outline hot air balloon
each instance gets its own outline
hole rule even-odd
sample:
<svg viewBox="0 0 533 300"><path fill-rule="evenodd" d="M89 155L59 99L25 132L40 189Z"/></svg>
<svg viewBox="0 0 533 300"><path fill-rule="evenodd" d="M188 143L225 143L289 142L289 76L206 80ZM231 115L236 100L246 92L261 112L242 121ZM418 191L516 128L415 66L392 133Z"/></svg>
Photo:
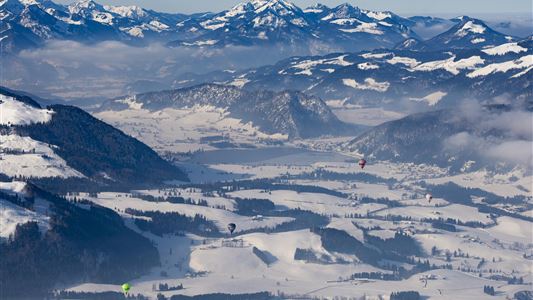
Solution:
<svg viewBox="0 0 533 300"><path fill-rule="evenodd" d="M232 234L236 228L236 224L232 223L229 223L227 227L230 232L230 234Z"/></svg>
<svg viewBox="0 0 533 300"><path fill-rule="evenodd" d="M431 202L431 201L433 198L432 194L428 193L427 193L425 197L428 201L430 204Z"/></svg>
<svg viewBox="0 0 533 300"><path fill-rule="evenodd" d="M360 159L359 162L359 167L360 165L361 169L365 169L364 168L366 164L367 163L365 159Z"/></svg>
<svg viewBox="0 0 533 300"><path fill-rule="evenodd" d="M124 293L126 295L129 291L131 287L132 286L128 283L125 283L121 286Z"/></svg>

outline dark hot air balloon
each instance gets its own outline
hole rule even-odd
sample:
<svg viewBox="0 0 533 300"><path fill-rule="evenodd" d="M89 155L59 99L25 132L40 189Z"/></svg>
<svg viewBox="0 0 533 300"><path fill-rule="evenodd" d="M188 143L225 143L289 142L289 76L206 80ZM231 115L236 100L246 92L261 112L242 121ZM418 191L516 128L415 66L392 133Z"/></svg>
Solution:
<svg viewBox="0 0 533 300"><path fill-rule="evenodd" d="M232 223L229 223L227 227L230 232L231 235L235 230L236 228L236 224Z"/></svg>

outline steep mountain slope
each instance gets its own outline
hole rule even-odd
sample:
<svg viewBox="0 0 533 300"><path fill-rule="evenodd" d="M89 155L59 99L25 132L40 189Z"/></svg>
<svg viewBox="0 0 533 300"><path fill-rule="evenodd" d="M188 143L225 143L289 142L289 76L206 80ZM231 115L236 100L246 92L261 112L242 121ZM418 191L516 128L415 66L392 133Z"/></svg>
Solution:
<svg viewBox="0 0 533 300"><path fill-rule="evenodd" d="M495 46L514 41L514 37L508 36L493 30L482 21L478 19L471 18L466 16L463 16L453 20L457 23L447 31L417 45L414 45L413 50L422 50L439 51L447 49L469 49L474 48L478 49L493 46Z"/></svg>
<svg viewBox="0 0 533 300"><path fill-rule="evenodd" d="M42 190L33 185L22 182L0 182L0 203L2 207L1 216L0 246L2 267L0 271L0 299L31 299L44 298L58 285L74 284L84 280L120 284L146 273L159 262L159 254L150 241L126 227L120 216L111 210L92 204L76 204Z"/></svg>
<svg viewBox="0 0 533 300"><path fill-rule="evenodd" d="M533 133L531 127L532 117L530 112L515 110L506 105L488 106L483 107L473 103L466 103L454 110L440 110L410 115L402 119L388 122L371 129L345 145L347 151L354 152L373 160L387 160L399 162L409 162L429 164L449 168L453 171L463 171L487 167L508 167L512 168L516 166L529 170L533 167L531 163L532 151L530 146L533 138Z"/></svg>
<svg viewBox="0 0 533 300"><path fill-rule="evenodd" d="M350 126L339 121L323 101L315 97L310 97L299 92L289 91L278 92L264 91L245 91L236 87L211 84L207 84L183 89L141 94L131 97L115 99L103 104L99 110L101 112L112 110L118 111L133 108L143 109L148 112L161 111L167 109L190 109L196 107L211 107L227 112L229 117L239 119L244 124L251 122L255 126L261 131L270 134L279 134L286 135L290 138L306 138L329 134L345 134L354 129Z"/></svg>
<svg viewBox="0 0 533 300"><path fill-rule="evenodd" d="M348 143L347 148L351 151L363 154L370 159L392 160L421 163L432 161L443 164L447 163L449 157L443 157L441 151L443 148L442 141L454 134L461 132L473 124L461 124L457 122L451 122L452 118L452 112L440 110L426 113L414 114L402 119L385 123L374 128L365 133Z"/></svg>
<svg viewBox="0 0 533 300"><path fill-rule="evenodd" d="M112 127L94 118L82 110L72 106L54 105L44 109L29 97L17 95L0 88L0 107L2 111L0 123L0 142L2 146L2 155L0 172L10 177L21 176L29 178L65 178L74 177L94 180L94 184L150 184L172 179L185 179L186 177L180 170L162 159L147 146Z"/></svg>

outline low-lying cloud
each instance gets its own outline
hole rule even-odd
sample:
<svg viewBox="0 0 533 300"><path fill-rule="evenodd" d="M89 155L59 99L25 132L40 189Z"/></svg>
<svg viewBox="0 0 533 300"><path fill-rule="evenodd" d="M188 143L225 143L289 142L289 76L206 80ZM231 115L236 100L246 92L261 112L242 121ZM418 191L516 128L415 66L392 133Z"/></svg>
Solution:
<svg viewBox="0 0 533 300"><path fill-rule="evenodd" d="M467 131L460 132L447 138L443 143L446 151L467 153L475 153L481 158L486 159L495 163L508 163L521 165L529 169L533 168L533 113L526 111L519 110L501 111L492 111L484 107L477 101L466 101L459 106L455 119L451 122L461 122L469 127Z"/></svg>
<svg viewBox="0 0 533 300"><path fill-rule="evenodd" d="M145 46L132 46L121 42L111 41L90 45L72 41L59 41L53 40L40 49L26 50L5 60L3 64L6 69L2 84L18 89L29 91L45 97L52 95L69 100L77 97L84 98L115 97L124 94L126 85L139 81L151 81L162 87L171 88L174 81L188 73L201 74L219 70L248 68L273 63L289 55L292 49L286 49L289 53L266 48L252 47L229 46L217 49L187 48L169 48L163 44L155 43Z"/></svg>

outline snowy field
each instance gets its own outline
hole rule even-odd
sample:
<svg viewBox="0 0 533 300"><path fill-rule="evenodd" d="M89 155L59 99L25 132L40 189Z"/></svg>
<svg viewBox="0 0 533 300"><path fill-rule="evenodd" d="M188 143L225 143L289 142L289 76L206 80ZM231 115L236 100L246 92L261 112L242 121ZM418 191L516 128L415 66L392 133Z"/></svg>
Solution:
<svg viewBox="0 0 533 300"><path fill-rule="evenodd" d="M31 139L33 138L20 136L15 134L5 135L0 134L0 169L2 173L11 176L40 177L58 177L62 178L75 177L84 177L84 175L72 168L59 156L54 151L54 146Z"/></svg>
<svg viewBox="0 0 533 300"><path fill-rule="evenodd" d="M159 152L169 151L174 152L182 152L217 149L207 143L202 142L202 138L224 135L230 141L252 145L256 145L262 140L276 140L283 141L287 140L287 136L279 134L270 135L262 132L250 123L243 123L241 120L229 117L229 113L222 109L206 106L196 106L189 109L169 109L153 112L135 106L122 111L106 111L95 114L97 118L107 122L149 145L155 150Z"/></svg>

